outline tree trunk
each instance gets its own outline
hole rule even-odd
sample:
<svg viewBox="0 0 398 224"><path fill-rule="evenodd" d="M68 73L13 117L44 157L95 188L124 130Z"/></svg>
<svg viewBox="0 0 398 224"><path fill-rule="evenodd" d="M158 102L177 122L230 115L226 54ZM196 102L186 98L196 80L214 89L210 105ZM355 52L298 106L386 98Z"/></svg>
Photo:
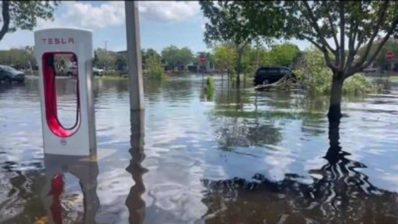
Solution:
<svg viewBox="0 0 398 224"><path fill-rule="evenodd" d="M9 30L10 18L10 2L8 1L2 1L2 9L3 25L0 31L0 40L2 40L5 35L8 31Z"/></svg>
<svg viewBox="0 0 398 224"><path fill-rule="evenodd" d="M341 110L342 92L343 83L344 83L343 75L339 73L335 73L333 76L332 85L330 95L330 103L329 110L327 115L329 120L329 122L334 122L339 120L342 116Z"/></svg>
<svg viewBox="0 0 398 224"><path fill-rule="evenodd" d="M243 51L244 50L238 50L237 64L236 65L237 85L238 89L240 86L240 80L241 66L241 62Z"/></svg>

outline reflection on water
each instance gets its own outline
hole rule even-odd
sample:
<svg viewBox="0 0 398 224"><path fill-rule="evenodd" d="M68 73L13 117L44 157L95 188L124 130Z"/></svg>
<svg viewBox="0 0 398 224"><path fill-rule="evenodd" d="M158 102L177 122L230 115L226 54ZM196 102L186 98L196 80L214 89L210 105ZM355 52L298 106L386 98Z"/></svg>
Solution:
<svg viewBox="0 0 398 224"><path fill-rule="evenodd" d="M39 92L36 79L27 79L24 85L0 86L0 223L43 223L58 220L60 216L63 223L287 223L398 223L398 164L397 142L398 136L398 87L390 83L387 92L362 98L346 99L342 109L348 114L342 118L341 122L329 125L325 116L327 107L327 97L310 97L298 90L272 92L256 92L249 88L238 90L227 80L214 77L216 85L214 95L210 100L202 95L206 77L193 75L184 77L175 77L161 82L145 81L145 112L130 112L127 81L123 80L110 80L96 79L94 90L98 147L96 159L72 159L43 155L42 142ZM60 109L67 120L75 116L67 111L73 107L73 80L61 79L56 81L64 107ZM57 184L65 185L61 191L49 191Z"/></svg>
<svg viewBox="0 0 398 224"><path fill-rule="evenodd" d="M209 207L208 213L204 216L207 223L256 223L260 221L268 223L396 223L398 219L398 194L376 187L369 181L369 177L358 169L367 167L363 163L345 158L350 154L342 150L339 141L339 121L329 125L329 141L330 145L324 157L327 163L318 169L309 170L313 180L309 183L303 183L301 175L293 173L287 173L282 181L272 181L260 173L253 174L252 181L237 177L231 179L221 180L215 180L203 179L203 183L208 189L203 200Z"/></svg>
<svg viewBox="0 0 398 224"><path fill-rule="evenodd" d="M97 159L95 155L80 157L70 156L50 155L44 154L45 173L44 171L45 176L42 183L41 196L47 214L48 220L57 224L74 222L81 223L95 223L95 216L99 206L99 200L96 192L97 188L97 182L98 170ZM80 189L75 189L70 187L65 189L64 185L65 177L69 174L78 179L74 182L79 184ZM82 191L81 206L83 211L74 211L79 201L78 195L68 192L64 192L65 190L69 191L73 189Z"/></svg>
<svg viewBox="0 0 398 224"><path fill-rule="evenodd" d="M130 152L132 156L131 161L129 165L126 169L131 174L133 179L135 183L131 188L128 196L126 202L130 214L129 218L129 222L137 224L144 223L145 215L145 202L142 198L142 195L145 191L145 186L143 180L143 174L148 170L142 166L142 161L145 159L144 146L145 124L144 119L144 111L131 111L130 120L131 118L131 147Z"/></svg>

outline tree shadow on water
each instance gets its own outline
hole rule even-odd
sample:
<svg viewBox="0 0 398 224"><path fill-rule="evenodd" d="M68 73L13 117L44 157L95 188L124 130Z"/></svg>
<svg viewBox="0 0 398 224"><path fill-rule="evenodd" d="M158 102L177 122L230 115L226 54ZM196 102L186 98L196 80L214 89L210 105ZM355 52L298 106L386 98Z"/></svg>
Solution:
<svg viewBox="0 0 398 224"><path fill-rule="evenodd" d="M324 157L327 162L321 168L310 170L312 183L304 182L298 174L285 174L285 178L280 181L272 181L263 174L254 174L251 180L236 177L231 179L221 180L202 179L202 183L206 188L205 195L202 201L208 208L208 212L202 217L206 223L326 223L398 223L397 202L398 194L374 186L369 180L368 176L358 170L366 167L363 163L349 159L350 154L342 150L339 141L339 129L340 121L329 124L329 147Z"/></svg>

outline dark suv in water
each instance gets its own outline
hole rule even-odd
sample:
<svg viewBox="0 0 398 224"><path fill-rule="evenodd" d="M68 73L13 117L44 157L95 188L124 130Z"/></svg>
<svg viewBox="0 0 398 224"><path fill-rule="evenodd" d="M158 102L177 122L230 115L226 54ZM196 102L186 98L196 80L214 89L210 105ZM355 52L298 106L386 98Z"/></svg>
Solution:
<svg viewBox="0 0 398 224"><path fill-rule="evenodd" d="M19 71L14 68L10 66L4 65L0 65L0 82L3 81L10 83L13 81L15 81L19 83L23 83L25 79L25 74L21 71Z"/></svg>
<svg viewBox="0 0 398 224"><path fill-rule="evenodd" d="M291 70L287 67L279 66L281 67L262 67L258 68L255 75L254 84L255 86L263 84L270 84L275 82L279 80L287 74L287 78L294 78L295 76Z"/></svg>

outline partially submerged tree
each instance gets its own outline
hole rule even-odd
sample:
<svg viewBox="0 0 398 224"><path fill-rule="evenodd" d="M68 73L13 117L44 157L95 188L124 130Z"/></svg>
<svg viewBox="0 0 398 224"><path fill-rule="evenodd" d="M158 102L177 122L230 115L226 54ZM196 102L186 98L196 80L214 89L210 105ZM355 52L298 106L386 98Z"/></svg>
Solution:
<svg viewBox="0 0 398 224"><path fill-rule="evenodd" d="M144 70L149 68L148 65L151 64L155 64L152 62L157 62L158 60L161 65L161 58L160 54L153 49L151 48L147 49L142 49L141 52L142 56L142 60L143 68ZM151 62L149 62L150 60Z"/></svg>
<svg viewBox="0 0 398 224"><path fill-rule="evenodd" d="M53 14L54 8L57 4L57 1L10 1L2 0L1 3L2 16L1 19L2 25L0 31L0 39L1 41L7 32L13 32L18 29L27 30L32 30L37 24L38 19L42 19L46 20L49 19L53 19Z"/></svg>
<svg viewBox="0 0 398 224"><path fill-rule="evenodd" d="M369 66L376 57L387 40L397 33L398 15L398 2L392 1L281 1L265 1L238 1L222 3L222 5L232 5L234 10L240 11L235 15L243 15L246 19L244 24L234 21L235 26L242 26L241 30L247 31L249 36L278 36L281 31L285 38L295 38L309 41L322 52L326 64L332 71L333 75L328 116L331 121L339 119L341 115L342 85L347 78ZM378 46L373 52L369 51L376 40L380 41ZM358 50L362 47L366 47L364 53L358 57ZM224 27L217 36L231 31ZM229 36L239 31L233 30ZM277 32L274 35L269 31Z"/></svg>
<svg viewBox="0 0 398 224"><path fill-rule="evenodd" d="M204 40L208 45L224 43L231 43L235 47L237 56L236 59L236 73L238 74L237 79L237 86L240 86L240 74L242 71L241 62L245 47L258 37L257 32L258 28L260 27L264 28L263 33L266 29L270 35L263 35L264 37L275 36L276 32L272 33L273 27L271 26L263 26L269 24L263 20L261 24L251 24L248 18L250 15L245 14L244 7L250 7L251 2L239 1L220 1L216 2L208 0L204 1L200 1L201 8L205 17L209 19L205 26L206 30ZM269 21L273 15L272 11L268 11ZM271 5L273 2L266 2L265 5Z"/></svg>
<svg viewBox="0 0 398 224"><path fill-rule="evenodd" d="M233 71L236 60L237 57L236 52L232 47L227 45L228 44L217 45L213 50L214 54L215 65L217 69L223 70L222 74L227 71L227 75Z"/></svg>
<svg viewBox="0 0 398 224"><path fill-rule="evenodd" d="M397 2L392 2L387 0L385 1L287 1L276 5L284 11L286 25L285 29L286 35L309 41L322 52L327 66L332 70L333 74L328 116L330 121L340 120L341 114L342 89L344 81L349 77L369 66L379 53L385 42L397 32L398 16L398 6ZM370 52L371 47L378 38L380 45L372 52ZM362 55L358 57L358 51L362 46L366 49ZM260 12L265 9L259 9ZM329 42L330 38L332 43Z"/></svg>

